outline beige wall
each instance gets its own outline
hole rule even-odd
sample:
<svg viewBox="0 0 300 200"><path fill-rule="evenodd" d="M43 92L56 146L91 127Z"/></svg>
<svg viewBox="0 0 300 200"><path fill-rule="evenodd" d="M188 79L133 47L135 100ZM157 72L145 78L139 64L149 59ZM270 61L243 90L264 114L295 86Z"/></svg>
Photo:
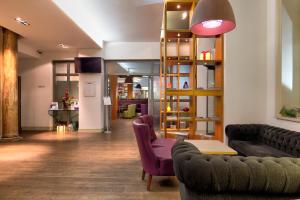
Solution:
<svg viewBox="0 0 300 200"><path fill-rule="evenodd" d="M292 122L288 121L280 120L276 118L276 99L278 96L278 91L279 93L278 87L281 87L276 83L276 78L280 78L278 76L278 72L279 66L281 62L277 59L280 57L279 47L279 42L280 42L278 34L280 30L279 28L280 6L279 8L281 2L277 0L267 0L267 36L268 34L267 43L267 77L266 75L267 81L267 96L266 100L267 104L267 123L276 126L297 131L300 131L300 123Z"/></svg>
<svg viewBox="0 0 300 200"><path fill-rule="evenodd" d="M235 30L225 35L225 78L224 115L224 125L235 123L266 123L266 117L266 49L266 0L253 0L249 1L243 0L230 0L235 14L237 26Z"/></svg>

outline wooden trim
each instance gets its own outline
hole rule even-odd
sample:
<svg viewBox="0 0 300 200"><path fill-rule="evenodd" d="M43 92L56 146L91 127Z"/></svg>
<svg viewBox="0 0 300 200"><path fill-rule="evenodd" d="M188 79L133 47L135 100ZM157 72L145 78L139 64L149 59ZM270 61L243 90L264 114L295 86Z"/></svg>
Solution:
<svg viewBox="0 0 300 200"><path fill-rule="evenodd" d="M116 120L118 117L118 89L117 91L118 84L117 82L118 76L113 75L109 75L110 85L110 93L112 102L111 111L111 118L112 120Z"/></svg>
<svg viewBox="0 0 300 200"><path fill-rule="evenodd" d="M1 93L0 102L0 139L2 136L3 127L2 124L2 100L3 84L3 29L4 28L0 27L0 95Z"/></svg>

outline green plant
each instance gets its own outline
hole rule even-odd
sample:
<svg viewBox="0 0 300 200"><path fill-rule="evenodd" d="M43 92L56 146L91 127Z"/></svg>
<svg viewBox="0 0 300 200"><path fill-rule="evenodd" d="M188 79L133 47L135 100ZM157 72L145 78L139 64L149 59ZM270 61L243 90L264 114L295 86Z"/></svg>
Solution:
<svg viewBox="0 0 300 200"><path fill-rule="evenodd" d="M289 109L284 106L283 106L281 110L280 109L280 114L285 117L289 117L296 118L297 116L297 111L294 109Z"/></svg>

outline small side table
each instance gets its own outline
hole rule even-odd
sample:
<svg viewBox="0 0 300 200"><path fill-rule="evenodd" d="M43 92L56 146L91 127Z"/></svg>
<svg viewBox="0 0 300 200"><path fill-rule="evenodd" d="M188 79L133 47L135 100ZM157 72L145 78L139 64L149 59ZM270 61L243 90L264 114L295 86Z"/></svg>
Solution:
<svg viewBox="0 0 300 200"><path fill-rule="evenodd" d="M236 155L239 153L218 140L185 140L185 142L189 142L190 143L197 147L200 152L204 154L221 155Z"/></svg>

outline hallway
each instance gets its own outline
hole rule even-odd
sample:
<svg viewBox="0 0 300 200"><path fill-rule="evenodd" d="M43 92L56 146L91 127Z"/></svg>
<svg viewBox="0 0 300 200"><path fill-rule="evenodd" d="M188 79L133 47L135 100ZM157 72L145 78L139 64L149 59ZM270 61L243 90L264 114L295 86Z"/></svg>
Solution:
<svg viewBox="0 0 300 200"><path fill-rule="evenodd" d="M77 200L136 199L179 199L179 195L177 182L175 178L162 177L154 177L151 192L146 192L146 181L141 181L141 166L137 146L131 124L132 120L115 120L112 125L112 134L108 135L88 132L59 134L49 132L31 133L23 133L23 140L14 143L4 142L0 142L0 199L3 200L9 199L13 200L46 200L50 199L61 200Z"/></svg>

